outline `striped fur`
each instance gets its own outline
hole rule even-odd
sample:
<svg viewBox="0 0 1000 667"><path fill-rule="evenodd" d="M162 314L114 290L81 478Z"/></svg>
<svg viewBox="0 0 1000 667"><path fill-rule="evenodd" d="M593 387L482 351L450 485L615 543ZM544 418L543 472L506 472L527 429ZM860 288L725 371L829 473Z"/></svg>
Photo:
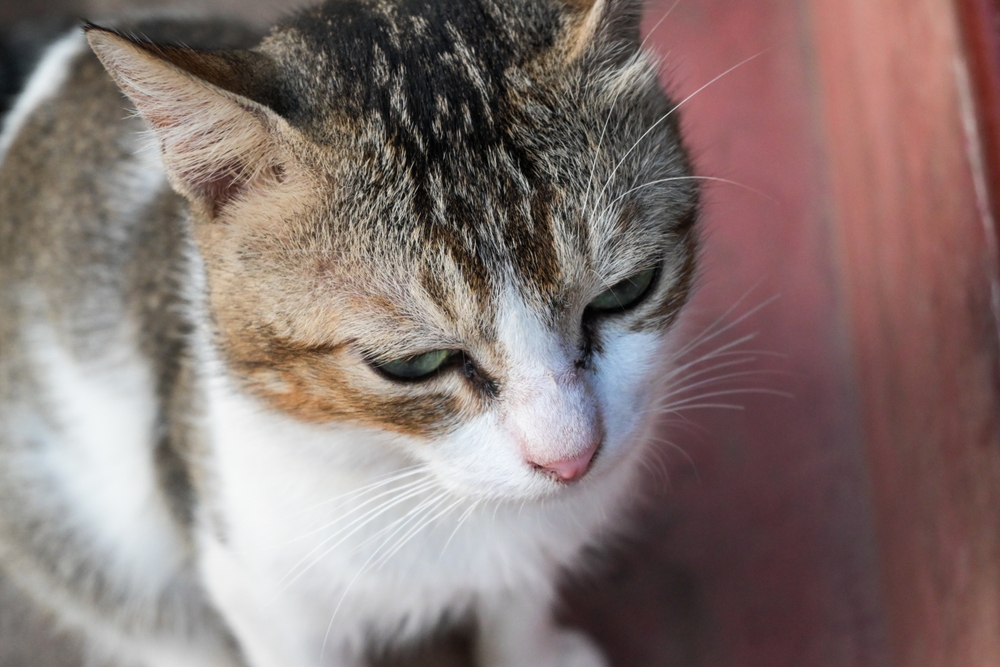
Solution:
<svg viewBox="0 0 1000 667"><path fill-rule="evenodd" d="M334 0L290 17L250 49L239 30L201 50L134 36L183 33L183 25L86 30L95 58L72 36L44 58L0 143L0 441L0 565L97 652L131 664L357 665L372 647L416 637L444 619L477 617L483 665L602 665L589 639L552 626L547 614L556 575L588 544L607 536L629 502L663 347L689 289L694 268L698 196L671 102L659 87L655 60L638 45L639 4L630 0ZM452 361L422 381L398 382L377 369L379 364L433 350L452 350ZM656 277L642 300L622 312L598 313L589 304L609 287L652 268ZM549 463L574 459L595 445L598 450L583 479L570 485L550 475ZM139 117L123 118L122 103L132 104ZM330 497L346 498L331 517Z"/></svg>

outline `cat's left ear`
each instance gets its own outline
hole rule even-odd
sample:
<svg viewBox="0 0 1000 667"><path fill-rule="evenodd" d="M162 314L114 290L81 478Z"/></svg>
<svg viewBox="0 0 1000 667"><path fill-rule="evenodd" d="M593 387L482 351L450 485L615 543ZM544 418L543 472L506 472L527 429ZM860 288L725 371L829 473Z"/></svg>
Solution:
<svg viewBox="0 0 1000 667"><path fill-rule="evenodd" d="M570 58L576 59L590 52L610 52L618 56L629 55L638 49L643 5L642 0L563 0L579 16L570 39Z"/></svg>
<svg viewBox="0 0 1000 667"><path fill-rule="evenodd" d="M182 47L158 45L130 38L110 30L88 25L87 37L94 51L124 93L132 100L141 116L157 136L171 182L178 191L213 218L228 203L244 195L250 190L282 177L285 171L277 138L282 131L288 131L287 123L267 104L278 95L269 87L271 62L265 55L250 51L198 51Z"/></svg>

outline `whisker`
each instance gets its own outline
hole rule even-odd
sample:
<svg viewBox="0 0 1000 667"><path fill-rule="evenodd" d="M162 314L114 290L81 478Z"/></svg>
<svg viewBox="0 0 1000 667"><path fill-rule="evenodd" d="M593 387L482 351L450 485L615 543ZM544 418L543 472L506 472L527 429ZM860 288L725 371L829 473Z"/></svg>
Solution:
<svg viewBox="0 0 1000 667"><path fill-rule="evenodd" d="M424 492L436 484L436 480L429 480L426 485L407 492L400 497L393 498L356 519L325 539L305 556L279 581L279 585L284 584L281 588L282 593L310 569L350 537L377 518L393 507ZM330 541L354 525L354 529L347 533L324 551L313 559L311 563L301 568L296 575L286 582L285 580L308 559Z"/></svg>
<svg viewBox="0 0 1000 667"><path fill-rule="evenodd" d="M791 399L795 397L791 394L777 390L762 388L749 388L743 389L722 390L714 392L708 392L692 397L685 398L665 405L657 405L661 409L674 409L685 406L691 402L702 400L708 398L712 398L731 395L741 395L756 394L776 396Z"/></svg>
<svg viewBox="0 0 1000 667"><path fill-rule="evenodd" d="M589 199L597 164L600 157L604 139L606 135L608 126L615 109L615 105L621 93L621 89L619 89L612 100L606 119L603 126L595 152L584 198L584 202L581 212L581 218L584 218L590 203Z"/></svg>
<svg viewBox="0 0 1000 667"><path fill-rule="evenodd" d="M678 366L674 370L670 370L658 380L658 386L660 390L671 389L691 380L706 375L707 373L737 366L744 366L758 361L760 357L770 357L785 358L785 355L758 350L740 350L712 351L688 363ZM782 371L760 368L748 372L770 375L787 375ZM700 366L710 362L720 362L710 366ZM722 361L725 359L732 359L732 361Z"/></svg>
<svg viewBox="0 0 1000 667"><path fill-rule="evenodd" d="M348 518L364 507L377 500L388 495L402 492L429 481L425 480L417 480L381 493L360 504L353 506L349 511L326 523L316 528L308 527L306 532L284 541L276 543L268 547L263 547L252 549L239 550L239 553L260 553L275 550L301 541L326 530L334 526L338 523ZM327 516L350 502L351 499L358 499L365 494L356 494L358 495L327 511ZM326 519L319 519L311 524L314 525Z"/></svg>
<svg viewBox="0 0 1000 667"><path fill-rule="evenodd" d="M700 358L698 363L712 360L716 360L720 357L738 357L730 361L723 361L714 365L701 368L696 368L697 364L692 365L695 369L679 378L676 377L677 373L668 373L661 383L664 387L683 383L706 374L727 368L746 365L757 360L757 356L750 354L745 355L740 351L733 351L729 352L724 352L709 359Z"/></svg>
<svg viewBox="0 0 1000 667"><path fill-rule="evenodd" d="M322 661L334 621L340 609L357 579L369 569L369 565L379 552L388 542L396 532L402 528L400 527L390 535L377 547L357 571L354 576L345 588L332 614L326 630L321 648L320 659ZM430 503L431 512L433 507L449 495L447 491L443 491L436 496L429 500L408 511L401 519L409 517L413 517L420 513L422 509Z"/></svg>
<svg viewBox="0 0 1000 667"><path fill-rule="evenodd" d="M703 181L716 182L736 186L759 196L773 203L777 203L777 200L763 192L742 183L728 179L719 177L693 175L691 176L681 176L658 179L644 183L640 185L632 187L608 203L602 210L598 217L602 217L617 203L629 195L639 190L668 182L696 180Z"/></svg>
<svg viewBox="0 0 1000 667"><path fill-rule="evenodd" d="M367 544L380 538L387 533L390 533L377 548L376 546L376 551L380 551L391 538L422 514L425 508L436 503L439 499L447 494L447 492L441 492L436 495L423 501L407 511L404 515L359 543L354 549L355 552L360 550Z"/></svg>
<svg viewBox="0 0 1000 667"><path fill-rule="evenodd" d="M726 326L716 330L716 328L727 314L725 312L723 315L677 350L673 352L674 359L680 359L709 342L719 335L723 334L728 329L732 328L732 323L726 325ZM756 337L756 333L752 333L744 335L741 341L746 343Z"/></svg>
<svg viewBox="0 0 1000 667"><path fill-rule="evenodd" d="M411 481L398 487L388 489L368 498L363 502L353 505L349 511L313 530L306 534L307 536L315 534L333 526L365 507L371 504L381 498L419 486L428 482L429 478L425 478ZM350 502L350 500L360 500L366 494L362 494L336 506L327 511L327 517L337 510ZM326 519L321 519L316 522L325 520Z"/></svg>
<svg viewBox="0 0 1000 667"><path fill-rule="evenodd" d="M730 367L736 364L721 364L699 371L693 372L683 377L679 380L675 382L660 382L656 396L656 400L652 403L655 405L661 404L663 400L672 396L679 395L699 386L706 386L716 383L715 379L710 377L687 385L692 379L702 377L707 373L716 371L724 367ZM653 409L648 407L641 412L644 414L649 412ZM754 374L756 371L744 371L749 374Z"/></svg>
<svg viewBox="0 0 1000 667"><path fill-rule="evenodd" d="M712 360L720 358L724 356L735 356L745 354L740 350L734 350L739 346L756 338L758 334L748 334L737 339L713 349L692 360L673 367L664 375L662 379L664 383L671 381L679 375L691 368Z"/></svg>
<svg viewBox="0 0 1000 667"><path fill-rule="evenodd" d="M465 521L470 517L474 510L478 507L480 500L475 500L460 517L455 528L449 536L441 550L440 560L443 556L451 542Z"/></svg>
<svg viewBox="0 0 1000 667"><path fill-rule="evenodd" d="M759 282L753 286L730 307L698 335L674 353L675 358L679 358L691 351L700 347L733 328L762 310L780 298L780 294L773 295L744 313L735 319L720 327L721 323L727 320L748 296L754 290L759 286ZM751 337L757 335L752 333Z"/></svg>
<svg viewBox="0 0 1000 667"><path fill-rule="evenodd" d="M655 472L661 476L665 484L669 485L669 472L666 468L662 459L659 455L658 448L647 446L641 453L640 461L646 470L651 473ZM647 442L654 444L660 444L662 440L650 438ZM653 466L648 459L656 459L657 465Z"/></svg>
<svg viewBox="0 0 1000 667"><path fill-rule="evenodd" d="M651 474L656 473L662 482L665 489L671 487L670 467L665 460L665 453L661 447L647 447L643 453L643 461ZM664 438L654 438L649 441L657 445L668 445L670 449L679 452L686 460L695 474L696 479L701 480L694 460L687 451L672 441ZM654 461L655 465L650 464L647 459Z"/></svg>
<svg viewBox="0 0 1000 667"><path fill-rule="evenodd" d="M718 403L705 403L703 404L694 404L682 406L681 408L676 408L672 406L666 406L661 409L662 414L670 413L679 415L679 410L710 409L723 409L741 411L746 410L745 406L741 405Z"/></svg>
<svg viewBox="0 0 1000 667"><path fill-rule="evenodd" d="M373 567L380 568L387 562L397 553L422 530L450 512L456 507L466 500L462 498L459 498L432 517L429 516L412 528L391 550L387 552L375 563Z"/></svg>
<svg viewBox="0 0 1000 667"><path fill-rule="evenodd" d="M675 413L671 414L663 413L662 410L655 410L659 416L667 416L671 419L663 421L674 427L683 427L689 433L702 436L712 433L705 425L691 420L688 416L682 413ZM651 408L643 413L645 414L654 412Z"/></svg>
<svg viewBox="0 0 1000 667"><path fill-rule="evenodd" d="M349 498L364 492L419 473L427 469L426 464L419 464L398 470L391 471L373 478L372 482L366 485L298 510L291 515L294 516L310 511L327 504L345 498Z"/></svg>
<svg viewBox="0 0 1000 667"><path fill-rule="evenodd" d="M594 158L588 179L587 189L585 190L584 202L581 213L581 217L585 216L588 208L590 195L597 164L609 123L614 111L614 106L621 93L621 88L616 93L603 126L595 152ZM681 1L676 0L673 4L647 34L641 43L639 49L641 52L652 35L671 14Z"/></svg>
<svg viewBox="0 0 1000 667"><path fill-rule="evenodd" d="M669 7L664 15L654 24L640 44L640 51L644 48L651 37L671 14L680 3L680 0L675 0L675 2Z"/></svg>
<svg viewBox="0 0 1000 667"><path fill-rule="evenodd" d="M281 587L279 592L284 592L308 571L346 540L373 520L396 505L418 495L426 490L426 487L408 492L400 497L394 498L374 508L354 521L338 530L323 540L300 559L278 582ZM363 522L332 545L323 550L326 545L358 522ZM324 551L316 555L320 550Z"/></svg>
<svg viewBox="0 0 1000 667"><path fill-rule="evenodd" d="M618 170L625 161L653 130L693 98L715 83L734 71L758 58L772 49L768 48L761 51L735 65L718 75L673 106L670 110L651 125L636 141L619 161L613 169L597 198L596 202L600 202Z"/></svg>
<svg viewBox="0 0 1000 667"><path fill-rule="evenodd" d="M695 475L696 478L700 483L701 479L696 462L689 452L671 440L664 438L659 438L654 441L658 444L665 444L672 450L680 453L690 466ZM656 451L660 454L660 450L653 450ZM665 465L661 459L661 464Z"/></svg>
<svg viewBox="0 0 1000 667"><path fill-rule="evenodd" d="M763 375L779 375L780 373L776 371L760 370L750 371L731 373L716 377L704 379L689 385L679 387L659 397L660 399L669 398L672 396L681 395L689 391L700 387L707 386L728 380L740 377Z"/></svg>

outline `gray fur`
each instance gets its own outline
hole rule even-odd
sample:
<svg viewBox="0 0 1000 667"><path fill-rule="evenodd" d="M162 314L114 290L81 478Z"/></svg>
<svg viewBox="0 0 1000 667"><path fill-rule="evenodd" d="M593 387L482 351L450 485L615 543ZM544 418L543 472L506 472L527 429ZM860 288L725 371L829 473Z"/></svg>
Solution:
<svg viewBox="0 0 1000 667"><path fill-rule="evenodd" d="M239 27L151 24L121 28L157 57L283 120L309 145L296 156L336 185L318 195L309 215L269 238L248 238L239 255L250 273L290 266L281 289L300 281L302 256L314 267L336 259L335 274L389 290L385 275L406 276L411 298L436 302L458 330L473 329L488 342L494 299L508 280L557 322L579 320L577 286L608 270L591 248L620 252L624 265L661 262L663 277L655 301L631 327L660 329L671 322L686 294L694 253L693 217L698 201L675 118L659 121L672 107L656 82L656 72L635 47L633 19L615 16L607 35L579 55L570 36L579 17L557 0L430 3L414 0L355 2L338 0L288 19L251 51L236 51L250 42ZM160 635L182 636L232 665L241 665L240 649L201 591L191 530L212 487L200 460L207 447L197 432L199 368L193 366L190 277L206 259L212 294L224 291L216 262L193 228L214 224L209 215L174 192L163 172L150 179L147 165L156 152L145 125L91 51L83 51L71 61L65 85L31 113L0 162L0 581L12 582L66 629L80 629L79 615L95 617L109 632L139 643ZM133 349L152 376L157 422L148 447L156 467L158 497L186 550L184 564L156 599L141 599L109 569L52 480L33 476L22 463L41 452L59 456L61 423L33 359L35 325L44 326L75 359L113 364L121 347ZM294 302L281 290L271 301L237 303L242 330L262 335L270 355L300 315L267 306ZM242 340L219 343L250 388L264 352L242 352ZM186 43L229 49L198 60L144 41L173 42L184 34ZM608 206L615 229L596 229L588 220L586 206ZM407 413L394 402L385 412L396 420ZM627 189L661 179L666 182L622 195Z"/></svg>
<svg viewBox="0 0 1000 667"><path fill-rule="evenodd" d="M167 630L194 635L206 634L232 652L226 632L203 601L191 570L182 571L161 599L138 608L130 599L131 593L105 574L101 557L72 523L73 508L61 505L61 494L42 479L22 477L16 465L18 450L57 450L60 424L54 421L48 399L35 378L28 351L34 342L23 334L32 321L46 322L79 360L100 357L122 342L118 337L123 322L138 322L135 345L154 370L161 412L155 442L135 445L155 448L164 499L182 526L191 521L192 487L186 457L186 411L193 399L187 393L184 344L189 328L180 309L185 248L189 245L182 199L171 191L162 175L156 183L135 182L133 164L153 154L140 119L131 116L126 103L89 49L73 60L65 87L35 110L0 164L0 371L0 560L10 582L27 584L51 610L71 605L92 609L127 634L141 635ZM178 26L164 23L144 26L149 32L173 33ZM51 434L43 437L25 437L25 433Z"/></svg>

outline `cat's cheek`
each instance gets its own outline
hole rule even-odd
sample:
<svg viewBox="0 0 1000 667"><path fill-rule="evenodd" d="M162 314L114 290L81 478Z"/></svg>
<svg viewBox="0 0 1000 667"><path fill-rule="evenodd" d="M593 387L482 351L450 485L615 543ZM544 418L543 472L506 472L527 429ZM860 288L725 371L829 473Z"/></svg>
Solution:
<svg viewBox="0 0 1000 667"><path fill-rule="evenodd" d="M604 416L605 440L597 465L604 467L614 464L627 456L632 449L641 444L639 441L647 426L657 416L655 408L657 397L658 375L662 367L660 360L663 354L661 334L650 332L630 332L615 336L609 336L602 353L594 362L594 384L598 401Z"/></svg>

